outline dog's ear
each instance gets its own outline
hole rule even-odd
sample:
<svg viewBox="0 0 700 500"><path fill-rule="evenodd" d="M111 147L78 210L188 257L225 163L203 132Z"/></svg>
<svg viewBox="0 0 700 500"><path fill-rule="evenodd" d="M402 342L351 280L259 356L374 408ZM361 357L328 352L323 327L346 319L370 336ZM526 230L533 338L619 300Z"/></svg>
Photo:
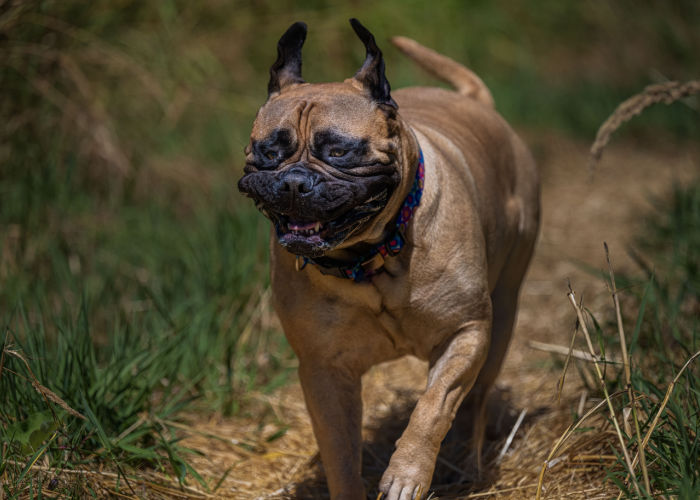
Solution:
<svg viewBox="0 0 700 500"><path fill-rule="evenodd" d="M377 103L389 106L395 109L399 108L390 95L390 86L385 74L385 65L383 60L382 53L376 44L374 36L356 19L352 18L350 23L356 34L364 44L366 49L366 58L363 64L354 77L355 79L359 81Z"/></svg>
<svg viewBox="0 0 700 500"><path fill-rule="evenodd" d="M304 82L301 76L301 50L305 40L307 32L307 25L302 22L296 22L290 26L280 39L277 47L278 55L277 59L270 69L270 79L268 85L268 96L274 93L278 93L285 87L292 84Z"/></svg>

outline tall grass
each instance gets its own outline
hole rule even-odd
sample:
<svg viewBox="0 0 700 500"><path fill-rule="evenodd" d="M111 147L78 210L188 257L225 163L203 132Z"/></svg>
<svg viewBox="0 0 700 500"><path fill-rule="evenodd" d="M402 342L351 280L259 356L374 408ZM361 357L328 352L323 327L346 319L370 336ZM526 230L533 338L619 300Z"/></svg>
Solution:
<svg viewBox="0 0 700 500"><path fill-rule="evenodd" d="M45 281L31 280L31 276L14 276L26 289L2 291L3 302L14 305L3 317L3 358L0 364L0 422L9 455L16 461L37 451L38 446L55 431L60 433L44 453L52 467L75 466L98 457L112 463L135 465L145 460L178 476L186 463L171 428L163 421L179 418L178 411L192 408L193 401L199 400L204 407L230 413L238 410L247 390L272 386L289 370L283 364L291 355L286 345L261 327L255 312L265 305L267 227L251 223L251 214L244 210L233 212L223 208L213 217L195 216L188 228L162 214L152 213L150 217L126 217L129 233L98 231L103 247L76 275L76 261L62 254L60 248L48 248L53 272ZM36 389L39 383L63 399L68 406L86 417L85 421L70 415ZM62 285L63 296L58 298L55 279ZM240 335L247 329L253 332L244 342Z"/></svg>
<svg viewBox="0 0 700 500"><path fill-rule="evenodd" d="M663 412L653 428L649 419L643 427L650 435L647 457L651 487L650 495L662 495L691 499L700 497L700 368L696 359L681 373L681 369L688 359L700 350L700 278L698 259L700 252L700 235L694 228L700 227L700 181L688 187L675 186L670 203L659 203L659 210L648 219L648 232L638 242L638 247L650 256L648 262L638 255L637 259L646 273L645 279L631 276L623 276L618 286L637 292L633 296L639 310L631 338L630 353L637 362L633 364L632 385L641 396L639 403L644 416L656 415L670 383L679 375ZM635 497L619 468L608 473L627 497ZM622 380L611 378L610 383L613 390L622 388ZM637 481L642 484L641 470L637 470Z"/></svg>
<svg viewBox="0 0 700 500"><path fill-rule="evenodd" d="M553 445L540 473L537 498L541 498L547 468L558 461L566 449L585 449L589 458L599 457L607 478L619 488L619 498L671 498L694 499L700 496L700 366L700 285L697 256L700 252L700 239L696 230L700 221L700 179L688 186L676 186L669 201L657 201L656 210L647 216L646 230L638 239L632 254L642 270L633 274L615 275L611 270L608 284L614 301L615 318L601 322L578 302L573 290L569 295L587 346L588 363L579 367L587 391L601 400L579 416L575 413L575 420ZM593 418L607 408L603 421ZM600 276L605 279L609 273L601 271ZM616 460L609 462L610 453Z"/></svg>

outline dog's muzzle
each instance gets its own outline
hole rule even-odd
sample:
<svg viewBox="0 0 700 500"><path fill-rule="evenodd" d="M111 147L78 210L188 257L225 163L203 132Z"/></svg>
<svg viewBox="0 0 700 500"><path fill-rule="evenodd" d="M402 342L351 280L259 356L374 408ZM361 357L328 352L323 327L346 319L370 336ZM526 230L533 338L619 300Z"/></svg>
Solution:
<svg viewBox="0 0 700 500"><path fill-rule="evenodd" d="M255 200L257 208L274 223L279 244L292 253L309 257L319 257L340 244L385 206L391 194L387 186L374 193L376 186L364 186L361 180L351 182L325 178L318 173L299 165L294 165L282 171L257 171L246 174L239 182L239 189Z"/></svg>

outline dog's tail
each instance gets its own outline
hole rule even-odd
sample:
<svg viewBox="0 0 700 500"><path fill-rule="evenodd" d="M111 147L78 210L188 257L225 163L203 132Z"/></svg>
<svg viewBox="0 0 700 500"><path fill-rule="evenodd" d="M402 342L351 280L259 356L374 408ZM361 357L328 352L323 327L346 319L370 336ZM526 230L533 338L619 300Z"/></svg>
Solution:
<svg viewBox="0 0 700 500"><path fill-rule="evenodd" d="M392 43L423 68L438 78L452 85L459 94L472 98L490 107L494 107L494 101L490 92L482 80L473 72L459 63L422 45L411 39L397 35L391 39Z"/></svg>

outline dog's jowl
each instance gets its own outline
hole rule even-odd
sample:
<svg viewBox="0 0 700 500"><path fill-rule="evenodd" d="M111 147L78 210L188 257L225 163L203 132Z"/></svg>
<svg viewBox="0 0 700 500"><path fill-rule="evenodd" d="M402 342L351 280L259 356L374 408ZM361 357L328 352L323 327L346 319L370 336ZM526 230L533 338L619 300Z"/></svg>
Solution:
<svg viewBox="0 0 700 500"><path fill-rule="evenodd" d="M294 23L278 42L278 58L271 67L267 102L259 109L247 148L245 172L238 186L272 222L271 267L274 304L286 334L299 359L299 375L333 499L365 499L361 474L361 375L373 365L409 354L430 362L428 380L378 486L388 500L423 498L428 494L439 447L461 403L474 412L476 443L482 442L485 396L498 374L513 328L520 285L532 254L539 221L538 173L527 148L494 110L490 92L472 71L408 38L397 37L391 41L418 64L453 86L454 90L425 87L390 90L381 53L372 34L355 19L350 22L366 49L366 60L354 76L341 82L312 84L301 79L301 51L306 35L306 24Z"/></svg>

